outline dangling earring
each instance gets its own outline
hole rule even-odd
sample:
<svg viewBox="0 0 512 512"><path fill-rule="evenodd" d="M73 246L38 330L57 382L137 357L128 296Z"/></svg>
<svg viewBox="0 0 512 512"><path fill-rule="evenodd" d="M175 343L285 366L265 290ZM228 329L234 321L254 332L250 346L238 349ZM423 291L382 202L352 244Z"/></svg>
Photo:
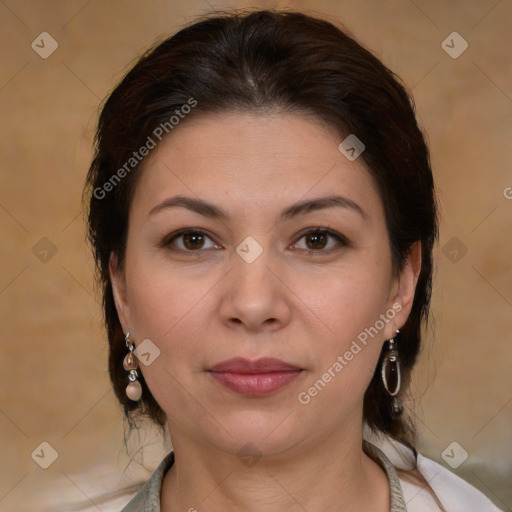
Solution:
<svg viewBox="0 0 512 512"><path fill-rule="evenodd" d="M387 351L384 357L381 370L382 381L386 390L393 399L392 404L394 415L399 415L403 412L403 408L396 396L397 396L400 391L401 385L401 375L400 364L398 356L398 352L395 345L395 338L399 334L399 330L396 330L395 337L389 340L388 343Z"/></svg>
<svg viewBox="0 0 512 512"><path fill-rule="evenodd" d="M133 352L135 348L134 344L129 332L126 333L125 340L126 345L129 350L123 361L123 366L126 371L129 371L128 378L130 382L127 386L125 391L128 398L133 401L139 401L142 395L142 388L140 383L138 380L138 375L137 371L138 367L138 361Z"/></svg>

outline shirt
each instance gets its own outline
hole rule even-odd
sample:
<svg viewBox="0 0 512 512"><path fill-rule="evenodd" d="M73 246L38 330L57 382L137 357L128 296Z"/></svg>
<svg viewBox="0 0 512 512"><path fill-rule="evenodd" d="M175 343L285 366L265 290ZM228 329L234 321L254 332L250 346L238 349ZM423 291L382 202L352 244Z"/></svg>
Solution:
<svg viewBox="0 0 512 512"><path fill-rule="evenodd" d="M363 439L363 451L383 468L389 480L391 501L390 512L443 512L436 500L449 512L503 512L492 503L485 495L453 473L434 461L418 453L417 462L418 471L428 482L434 495L424 487L399 478L397 468L408 469L414 459L412 451L404 445L386 436L376 438L371 441ZM174 453L172 450L160 464L150 478L124 508L120 512L160 512L160 494L162 482L166 473L174 463Z"/></svg>

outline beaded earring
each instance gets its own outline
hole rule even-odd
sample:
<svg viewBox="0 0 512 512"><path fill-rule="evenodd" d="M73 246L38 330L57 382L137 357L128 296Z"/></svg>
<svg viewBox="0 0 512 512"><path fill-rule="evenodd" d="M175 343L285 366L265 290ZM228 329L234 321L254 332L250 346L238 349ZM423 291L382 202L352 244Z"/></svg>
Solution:
<svg viewBox="0 0 512 512"><path fill-rule="evenodd" d="M134 353L135 346L128 331L125 337L125 343L129 351L126 355L123 361L123 366L125 370L129 372L128 377L129 383L126 388L126 394L129 399L133 401L139 401L142 395L142 388L140 383L138 380L138 375L137 370L139 366L138 361Z"/></svg>

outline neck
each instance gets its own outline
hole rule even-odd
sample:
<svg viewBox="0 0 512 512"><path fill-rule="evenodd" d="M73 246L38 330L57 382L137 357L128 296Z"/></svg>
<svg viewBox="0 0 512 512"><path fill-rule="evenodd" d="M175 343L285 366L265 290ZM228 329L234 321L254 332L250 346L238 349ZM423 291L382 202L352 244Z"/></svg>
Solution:
<svg viewBox="0 0 512 512"><path fill-rule="evenodd" d="M280 456L265 456L257 461L245 458L245 464L237 457L218 450L193 444L184 436L173 434L173 446L175 454L175 462L164 478L161 496L161 512L170 512L175 510L210 512L221 510L232 510L277 512L288 511L307 512L389 511L390 505L389 484L384 470L362 451L362 430L356 437L339 435L307 449L301 448Z"/></svg>

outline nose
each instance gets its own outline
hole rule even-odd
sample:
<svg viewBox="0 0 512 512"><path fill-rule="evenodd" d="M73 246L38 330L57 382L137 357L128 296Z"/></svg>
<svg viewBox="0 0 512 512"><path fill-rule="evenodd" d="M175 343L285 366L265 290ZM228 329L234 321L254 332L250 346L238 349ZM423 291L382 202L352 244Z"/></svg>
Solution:
<svg viewBox="0 0 512 512"><path fill-rule="evenodd" d="M234 258L234 266L223 281L223 292L220 310L221 321L226 325L253 332L270 331L278 330L286 325L290 320L291 315L290 292L279 269L279 265L268 256L269 251L264 250L260 256L253 261L249 263L237 255Z"/></svg>

